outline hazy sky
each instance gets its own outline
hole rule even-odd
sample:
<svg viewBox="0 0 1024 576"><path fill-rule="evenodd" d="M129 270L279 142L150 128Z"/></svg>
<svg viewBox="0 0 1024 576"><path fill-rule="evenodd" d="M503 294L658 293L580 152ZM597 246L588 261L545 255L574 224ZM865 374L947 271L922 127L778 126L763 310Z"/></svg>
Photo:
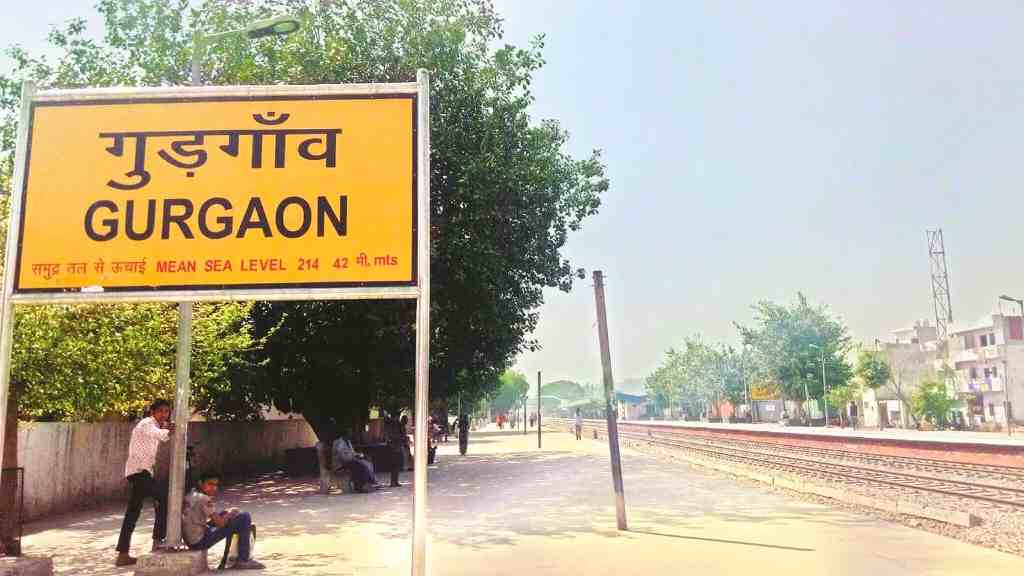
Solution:
<svg viewBox="0 0 1024 576"><path fill-rule="evenodd" d="M1024 294L1020 215L1024 214L1022 143L1024 128L1023 6L1016 2L760 2L663 2L498 0L509 43L524 44L537 33L547 35L546 66L535 80L536 118L558 118L573 135L571 149L580 155L602 148L612 183L600 213L569 241L568 253L579 267L605 270L614 372L618 379L644 376L658 364L665 349L698 332L709 340L736 340L732 321L748 322L750 304L759 299L790 300L799 289L845 318L856 340L870 342L920 318L932 318L925 228L943 227L949 252L954 318L970 321L994 309L999 293ZM588 278L569 294L550 291L536 335L545 349L519 358L518 368L531 374L543 369L545 381L558 378L600 381L593 291ZM50 23L91 13L91 1L53 0L9 6L0 27L2 39L39 48Z"/></svg>

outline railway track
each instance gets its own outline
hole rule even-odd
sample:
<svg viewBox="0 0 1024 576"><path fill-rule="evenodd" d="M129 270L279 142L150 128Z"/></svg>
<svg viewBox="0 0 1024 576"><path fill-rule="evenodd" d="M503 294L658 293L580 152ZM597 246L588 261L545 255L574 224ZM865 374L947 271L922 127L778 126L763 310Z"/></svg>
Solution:
<svg viewBox="0 0 1024 576"><path fill-rule="evenodd" d="M742 447L716 438L682 439L686 432L670 432L646 433L648 429L628 425L620 427L619 436L625 439L656 444L686 451L706 458L728 461L756 467L796 473L805 476L854 484L866 484L934 494L1009 507L1017 510L1024 509L1024 489L998 485L898 471L830 462L814 458L822 453L808 451L803 455L781 453L774 443L761 443L750 441L751 447ZM584 427L604 435L606 426L598 426L588 423ZM838 450L819 449L834 453L847 453L860 458L865 455ZM950 463L942 463L938 474L949 468ZM923 462L917 462L917 466L924 466Z"/></svg>
<svg viewBox="0 0 1024 576"><path fill-rule="evenodd" d="M776 450L782 453L789 452L864 463L874 466L916 470L940 474L952 474L958 476L980 476L1003 481L1024 483L1024 469L980 464L960 463L917 457L880 455L843 450L800 445L783 442L769 441L740 440L715 436L691 435L682 431L658 430L640 425L632 425L624 428L633 428L647 430L650 436L671 438L684 436L698 439L713 438L714 443L747 448L756 448Z"/></svg>

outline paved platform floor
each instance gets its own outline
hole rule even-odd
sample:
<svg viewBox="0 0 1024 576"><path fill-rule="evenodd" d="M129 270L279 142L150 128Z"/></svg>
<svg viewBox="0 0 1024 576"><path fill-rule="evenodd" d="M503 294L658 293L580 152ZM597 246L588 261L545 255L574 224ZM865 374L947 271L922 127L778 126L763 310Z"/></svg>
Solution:
<svg viewBox="0 0 1024 576"><path fill-rule="evenodd" d="M576 441L566 433L545 434L543 450L537 450L535 430L526 437L519 433L475 433L467 457L459 457L454 442L440 448L438 464L430 470L431 512L430 573L437 576L611 574L677 575L681 574L750 575L960 575L978 573L1022 573L1024 559L838 509L806 502L627 450L622 454L631 531L616 532L606 443L590 440ZM251 511L258 526L257 558L268 565L267 575L376 575L409 573L412 489L409 485L365 495L317 495L315 480L294 481L276 475L228 487L221 502ZM58 517L27 526L26 553L54 555L57 574L129 574L129 570L112 568L113 551L123 507L109 506L92 512ZM139 554L147 547L152 513L146 510L133 545Z"/></svg>
<svg viewBox="0 0 1024 576"><path fill-rule="evenodd" d="M858 437L874 439L882 439L995 445L1000 446L1004 445L1024 448L1024 426L1010 435L1004 432L945 431L920 431L912 429L888 428L883 430L842 428L835 426L828 427L784 426L777 423L710 423L700 422L635 420L622 422L626 424L640 424L649 425L730 429L737 430L766 431L795 434L831 435L845 437ZM603 424L603 420L592 421Z"/></svg>

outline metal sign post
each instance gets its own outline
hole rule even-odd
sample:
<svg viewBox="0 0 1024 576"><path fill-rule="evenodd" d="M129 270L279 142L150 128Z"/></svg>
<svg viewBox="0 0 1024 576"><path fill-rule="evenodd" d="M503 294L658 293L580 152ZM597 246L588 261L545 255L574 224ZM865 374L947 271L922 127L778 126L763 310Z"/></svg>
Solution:
<svg viewBox="0 0 1024 576"><path fill-rule="evenodd" d="M18 232L13 215L21 212L22 196L16 193L25 181L25 168L28 150L29 125L31 118L31 109L29 105L35 94L35 86L30 82L25 82L22 87L21 101L22 105L18 128L13 176L10 200L10 210L11 218L7 236L3 278L3 292L0 296L0 359L0 462L2 462L5 438L7 407L9 395L10 367L14 326L14 308L11 296L14 284L14 270Z"/></svg>
<svg viewBox="0 0 1024 576"><path fill-rule="evenodd" d="M424 69L417 72L417 83L420 91L417 103L417 134L419 149L426 152L420 155L417 167L418 196L417 231L417 254L419 296L417 300L415 398L414 519L414 530L412 556L412 576L423 576L427 575L427 458L429 431L427 427L429 380L430 320L430 233L429 191L430 179L430 128L429 75Z"/></svg>
<svg viewBox="0 0 1024 576"><path fill-rule="evenodd" d="M2 447L9 385L15 305L154 302L179 303L179 335L176 359L175 462L170 471L173 485L182 488L190 387L191 313L194 301L417 299L415 382L415 472L412 574L426 575L426 541L430 290L430 120L428 72L420 70L416 82L354 85L119 88L36 91L29 82L23 87L0 315L0 443ZM180 534L180 492L170 496L169 537Z"/></svg>

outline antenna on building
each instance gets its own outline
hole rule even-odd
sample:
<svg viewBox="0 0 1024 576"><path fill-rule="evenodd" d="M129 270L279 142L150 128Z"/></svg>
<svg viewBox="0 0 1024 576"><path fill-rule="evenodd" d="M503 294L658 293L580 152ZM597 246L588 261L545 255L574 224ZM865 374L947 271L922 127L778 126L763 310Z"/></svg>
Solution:
<svg viewBox="0 0 1024 576"><path fill-rule="evenodd" d="M953 322L946 256L942 229L926 230L928 241L933 302L936 321L937 337L940 342L946 342L948 331L948 324Z"/></svg>

